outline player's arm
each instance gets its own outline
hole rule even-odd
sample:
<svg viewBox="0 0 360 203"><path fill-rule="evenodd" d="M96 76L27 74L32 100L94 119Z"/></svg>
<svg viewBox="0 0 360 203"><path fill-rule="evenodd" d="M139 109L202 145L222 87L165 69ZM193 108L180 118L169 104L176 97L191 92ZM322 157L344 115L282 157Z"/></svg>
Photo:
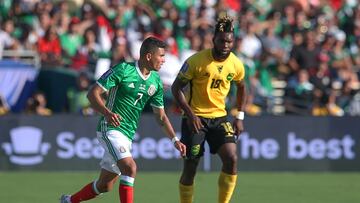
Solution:
<svg viewBox="0 0 360 203"><path fill-rule="evenodd" d="M180 142L179 138L177 138L174 130L165 112L164 108L161 108L153 107L153 111L156 117L156 119L158 123L166 134L172 141L177 150L180 152L181 156L185 156L186 152L186 146L182 143Z"/></svg>
<svg viewBox="0 0 360 203"><path fill-rule="evenodd" d="M105 91L101 86L96 83L95 84L91 86L90 90L88 91L87 98L88 98L93 109L95 110L104 116L107 122L116 127L120 125L120 119L121 119L119 115L114 113L107 108L103 100L102 95Z"/></svg>
<svg viewBox="0 0 360 203"><path fill-rule="evenodd" d="M239 135L244 129L243 124L244 114L245 102L246 96L246 92L244 80L240 80L242 81L236 82L237 88L236 101L236 105L238 112L234 121L235 135Z"/></svg>
<svg viewBox="0 0 360 203"><path fill-rule="evenodd" d="M175 100L183 111L189 120L189 124L193 131L197 133L199 132L199 131L203 126L200 120L194 113L189 105L186 100L183 89L189 82L189 81L183 78L177 77L174 82L172 86L172 93L175 99Z"/></svg>

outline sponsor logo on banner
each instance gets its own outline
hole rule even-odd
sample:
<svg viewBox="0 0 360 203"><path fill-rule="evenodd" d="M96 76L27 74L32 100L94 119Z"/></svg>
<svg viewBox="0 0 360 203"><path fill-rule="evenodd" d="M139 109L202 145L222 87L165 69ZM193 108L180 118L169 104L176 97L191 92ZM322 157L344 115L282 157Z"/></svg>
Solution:
<svg viewBox="0 0 360 203"><path fill-rule="evenodd" d="M336 160L343 159L348 160L352 160L356 158L355 149L355 139L350 135L344 135L343 137L333 138L329 139L329 140L316 137L309 140L306 140L297 135L293 132L289 132L286 138L287 144L284 146L280 145L279 141L273 138L258 139L250 136L246 131L239 137L240 157L243 159L265 159L269 160L279 158L281 154L286 155L287 160L301 160L309 158L316 160L325 160L323 159Z"/></svg>
<svg viewBox="0 0 360 203"><path fill-rule="evenodd" d="M47 155L47 154L51 147L50 143L42 142L42 137L43 135L41 130L37 128L29 126L22 126L10 130L10 137L11 143L2 143L2 147L7 155L8 155L10 160L13 164L22 165L35 165L43 162L43 156Z"/></svg>

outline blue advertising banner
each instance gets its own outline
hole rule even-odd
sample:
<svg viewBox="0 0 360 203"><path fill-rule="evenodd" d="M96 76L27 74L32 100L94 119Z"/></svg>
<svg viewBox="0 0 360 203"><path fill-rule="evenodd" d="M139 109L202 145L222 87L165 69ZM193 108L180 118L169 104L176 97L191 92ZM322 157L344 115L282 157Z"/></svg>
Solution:
<svg viewBox="0 0 360 203"><path fill-rule="evenodd" d="M264 117L247 117L245 121L245 130L239 138L238 143L239 171L360 171L360 117L312 117L266 116ZM18 115L0 116L0 170L98 170L98 164L103 154L103 150L96 139L96 133L97 117L86 117L74 115L56 115L49 117ZM149 171L175 171L182 169L182 161L179 154L157 124L152 114L144 114L141 119L139 128L134 140L132 153L140 170ZM216 155L210 155L207 150L202 160L199 168L206 171L219 170L222 164ZM181 118L177 116L169 116L179 137L181 136L180 129Z"/></svg>

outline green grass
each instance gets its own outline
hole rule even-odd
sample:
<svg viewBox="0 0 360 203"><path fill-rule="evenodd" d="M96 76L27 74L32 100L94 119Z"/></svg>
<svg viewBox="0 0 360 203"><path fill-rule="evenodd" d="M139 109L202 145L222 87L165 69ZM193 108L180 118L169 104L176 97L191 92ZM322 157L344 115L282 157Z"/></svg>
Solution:
<svg viewBox="0 0 360 203"><path fill-rule="evenodd" d="M232 203L360 203L360 173L254 173L246 172L239 174L237 187L233 196ZM63 193L71 193L78 190L85 184L97 177L97 172L16 172L12 173L6 172L0 172L0 202L13 203L47 203L58 202L58 197ZM135 181L135 203L174 203L179 202L177 189L179 172L170 173L170 172L157 173L143 172L140 171ZM218 173L199 173L196 178L195 195L195 203L217 203L217 179ZM119 202L117 186L112 191L99 197L91 202L98 203L104 203Z"/></svg>

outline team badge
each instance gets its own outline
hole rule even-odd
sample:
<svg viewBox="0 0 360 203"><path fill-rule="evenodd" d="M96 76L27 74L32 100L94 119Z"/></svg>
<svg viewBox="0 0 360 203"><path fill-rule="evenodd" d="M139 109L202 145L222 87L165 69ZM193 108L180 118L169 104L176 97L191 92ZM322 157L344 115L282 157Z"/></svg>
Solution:
<svg viewBox="0 0 360 203"><path fill-rule="evenodd" d="M125 153L126 151L125 147L121 146L119 150L120 150L121 153Z"/></svg>
<svg viewBox="0 0 360 203"><path fill-rule="evenodd" d="M229 73L227 76L227 80L230 81L233 79L234 75L234 73Z"/></svg>
<svg viewBox="0 0 360 203"><path fill-rule="evenodd" d="M191 154L195 156L199 154L200 150L200 145L196 145L192 146L191 150Z"/></svg>
<svg viewBox="0 0 360 203"><path fill-rule="evenodd" d="M147 94L151 96L154 95L155 91L156 91L156 87L154 85L150 85L150 86L147 92L149 93Z"/></svg>

